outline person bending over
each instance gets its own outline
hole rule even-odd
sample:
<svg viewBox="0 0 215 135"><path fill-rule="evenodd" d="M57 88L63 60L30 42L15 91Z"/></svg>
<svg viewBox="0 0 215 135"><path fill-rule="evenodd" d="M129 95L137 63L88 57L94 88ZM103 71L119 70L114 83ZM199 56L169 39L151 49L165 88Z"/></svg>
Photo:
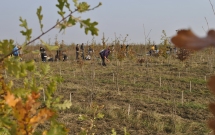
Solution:
<svg viewBox="0 0 215 135"><path fill-rule="evenodd" d="M108 56L110 53L110 48L108 47L107 49L103 50L99 53L101 57L102 61L102 65L105 66L106 66L105 60L107 60L109 63L110 59L109 61Z"/></svg>

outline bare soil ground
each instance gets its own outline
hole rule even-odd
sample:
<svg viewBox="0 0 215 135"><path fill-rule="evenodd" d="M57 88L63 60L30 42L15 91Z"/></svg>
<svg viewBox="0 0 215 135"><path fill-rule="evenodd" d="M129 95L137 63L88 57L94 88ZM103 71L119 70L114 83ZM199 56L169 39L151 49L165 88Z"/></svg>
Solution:
<svg viewBox="0 0 215 135"><path fill-rule="evenodd" d="M163 135L167 134L178 135L204 135L212 132L207 126L207 121L212 115L208 109L208 103L214 101L214 95L211 94L207 86L207 81L211 75L215 74L215 67L214 50L206 50L193 54L189 59L184 62L178 60L171 56L166 59L161 57L152 57L148 56L148 62L138 63L138 58L147 56L141 56L127 57L119 63L114 56L110 56L111 62L105 67L101 66L101 60L97 55L93 60L85 61L77 63L74 59L75 54L69 54L69 61L48 62L43 64L50 64L51 68L51 74L56 75L61 75L64 79L63 83L58 85L58 89L55 96L62 96L66 99L71 99L73 106L69 109L59 112L59 121L65 124L69 131L69 135L89 134L102 135L111 135L115 130L117 134L122 135L126 132L132 135ZM74 50L74 46L66 48L69 50ZM142 47L137 47L135 53ZM37 55L33 59L40 59ZM29 54L26 58L32 58ZM45 128L43 125L39 128ZM37 62L39 65L41 62Z"/></svg>
<svg viewBox="0 0 215 135"><path fill-rule="evenodd" d="M212 116L207 107L209 102L214 101L214 98L206 86L206 81L214 72L214 58L208 59L206 55L200 58L200 53L192 55L194 56L186 62L180 62L179 60L171 58L165 59L161 58L151 57L148 63L139 64L136 59L126 59L121 62L114 60L107 64L107 67L102 67L99 59L92 60L83 62L83 65L77 64L76 61L57 62L49 63L53 69L52 74L61 74L64 79L63 83L58 86L58 90L55 96L63 95L65 99L71 99L73 106L69 109L60 112L59 117L59 121L63 122L69 130L69 134L74 135L79 134L84 130L90 134L94 133L97 135L110 135L113 129L119 134L124 134L125 130L132 135L149 135L154 134L158 135L169 134L189 134L201 135L209 133L210 131L207 127L207 120ZM99 114L103 114L104 118L95 118ZM80 119L83 115L85 119Z"/></svg>

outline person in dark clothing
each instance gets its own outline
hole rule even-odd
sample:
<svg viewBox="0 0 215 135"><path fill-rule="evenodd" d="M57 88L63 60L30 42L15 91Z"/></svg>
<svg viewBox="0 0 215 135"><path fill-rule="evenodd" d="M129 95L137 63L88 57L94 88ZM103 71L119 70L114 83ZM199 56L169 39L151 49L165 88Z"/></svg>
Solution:
<svg viewBox="0 0 215 135"><path fill-rule="evenodd" d="M87 60L91 60L92 55L93 55L94 50L93 49L91 46L88 46L88 55L84 58Z"/></svg>
<svg viewBox="0 0 215 135"><path fill-rule="evenodd" d="M129 45L126 45L126 50L130 49L129 48Z"/></svg>
<svg viewBox="0 0 215 135"><path fill-rule="evenodd" d="M79 44L77 44L76 47L76 60L80 59L79 58L79 50L80 52Z"/></svg>
<svg viewBox="0 0 215 135"><path fill-rule="evenodd" d="M67 54L66 56L66 51L62 51L63 61L67 61L68 59Z"/></svg>
<svg viewBox="0 0 215 135"><path fill-rule="evenodd" d="M40 50L42 62L46 62L46 57L47 57L45 49L42 47L40 47Z"/></svg>
<svg viewBox="0 0 215 135"><path fill-rule="evenodd" d="M61 44L59 48L56 52L55 59L55 61L60 60L61 60L62 52L62 50L63 46Z"/></svg>
<svg viewBox="0 0 215 135"><path fill-rule="evenodd" d="M83 59L85 59L84 54L84 44L82 43L80 47L82 55L81 53L82 60Z"/></svg>
<svg viewBox="0 0 215 135"><path fill-rule="evenodd" d="M107 49L103 50L99 53L102 60L102 65L105 66L106 66L105 60L109 61L108 56L110 53L110 48L108 47Z"/></svg>
<svg viewBox="0 0 215 135"><path fill-rule="evenodd" d="M157 45L153 45L155 46L155 50L157 51L158 49Z"/></svg>
<svg viewBox="0 0 215 135"><path fill-rule="evenodd" d="M59 49L56 51L55 60L55 61L60 60L61 51Z"/></svg>
<svg viewBox="0 0 215 135"><path fill-rule="evenodd" d="M126 45L126 54L125 52L126 56L128 56L129 52L129 45Z"/></svg>
<svg viewBox="0 0 215 135"><path fill-rule="evenodd" d="M94 51L92 47L90 46L89 45L88 51L88 55L92 56L92 55Z"/></svg>

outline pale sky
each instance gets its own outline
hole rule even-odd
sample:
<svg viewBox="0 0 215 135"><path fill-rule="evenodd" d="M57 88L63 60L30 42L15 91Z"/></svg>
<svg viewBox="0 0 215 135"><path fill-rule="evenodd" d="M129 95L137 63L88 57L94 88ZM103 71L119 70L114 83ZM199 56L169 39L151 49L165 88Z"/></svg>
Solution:
<svg viewBox="0 0 215 135"><path fill-rule="evenodd" d="M115 36L123 38L128 34L127 43L125 44L138 43L144 43L144 31L143 24L145 27L146 35L149 34L149 38L158 45L161 41L162 30L166 30L167 36L171 37L175 35L177 29L184 29L191 28L198 36L205 36L209 24L209 29L215 29L215 16L209 0L131 0L86 0L91 7L95 6L100 2L102 2L102 6L93 11L81 14L73 14L77 17L79 16L83 19L91 18L92 21L97 21L98 23L99 35L94 38L97 43L101 42L102 36L104 32L106 38L109 38L108 43L114 42ZM41 34L36 13L37 8L41 5L43 7L42 12L44 16L42 22L44 25L44 31L53 26L60 17L57 13L57 9L56 6L57 0L3 0L0 5L0 13L1 19L0 24L0 40L7 39L13 39L19 43L24 42L24 38L19 31L23 29L19 25L19 17L22 16L22 18L27 20L29 28L33 29L32 37L35 37ZM45 41L51 40L51 43L54 43L56 34L58 37L58 41L64 40L66 44L91 42L93 38L89 32L86 36L83 29L79 29L80 25L78 23L77 26L71 27L66 30L65 34L59 33L58 29L53 30L49 33L41 38ZM211 0L214 7L215 5L215 1ZM72 0L68 0L71 1L72 6L73 4Z"/></svg>

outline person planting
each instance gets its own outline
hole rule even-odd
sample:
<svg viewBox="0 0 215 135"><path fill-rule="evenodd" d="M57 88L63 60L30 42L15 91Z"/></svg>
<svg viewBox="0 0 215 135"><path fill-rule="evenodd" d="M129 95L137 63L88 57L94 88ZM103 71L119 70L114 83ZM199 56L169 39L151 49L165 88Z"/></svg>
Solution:
<svg viewBox="0 0 215 135"><path fill-rule="evenodd" d="M110 48L108 47L107 49L103 50L99 53L101 57L102 61L102 66L106 66L105 60L107 60L109 63L110 59L109 61L108 56L110 53Z"/></svg>

